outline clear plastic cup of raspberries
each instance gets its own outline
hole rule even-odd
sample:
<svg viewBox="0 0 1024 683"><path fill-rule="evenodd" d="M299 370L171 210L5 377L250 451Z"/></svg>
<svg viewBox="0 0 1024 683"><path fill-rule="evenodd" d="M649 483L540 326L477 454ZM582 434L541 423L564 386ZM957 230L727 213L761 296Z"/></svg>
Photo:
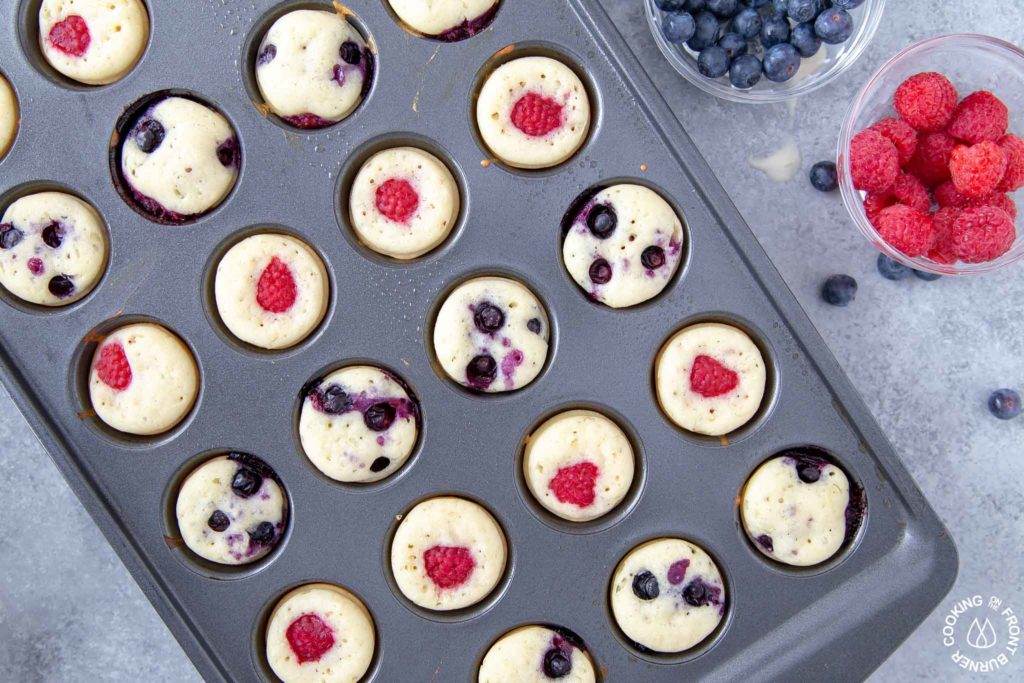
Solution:
<svg viewBox="0 0 1024 683"><path fill-rule="evenodd" d="M845 204L857 226L879 250L909 267L944 275L988 272L1024 257L1024 227L1018 221L1018 206L1024 203L1024 51L1011 44L987 36L959 34L928 39L905 49L884 65L858 94L842 129L838 148L840 186Z"/></svg>
<svg viewBox="0 0 1024 683"><path fill-rule="evenodd" d="M855 61L870 41L881 20L885 0L644 0L651 30L660 50L679 73L703 90L732 101L776 102L805 94L831 81Z"/></svg>

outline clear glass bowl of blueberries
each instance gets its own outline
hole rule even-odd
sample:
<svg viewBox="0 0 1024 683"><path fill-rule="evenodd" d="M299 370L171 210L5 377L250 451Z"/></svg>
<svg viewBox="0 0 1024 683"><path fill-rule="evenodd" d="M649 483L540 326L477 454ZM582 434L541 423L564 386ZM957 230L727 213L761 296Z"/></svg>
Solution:
<svg viewBox="0 0 1024 683"><path fill-rule="evenodd" d="M662 53L682 76L701 89L724 99L740 102L780 102L812 91L832 81L856 61L871 40L881 21L886 0L644 0L652 33Z"/></svg>

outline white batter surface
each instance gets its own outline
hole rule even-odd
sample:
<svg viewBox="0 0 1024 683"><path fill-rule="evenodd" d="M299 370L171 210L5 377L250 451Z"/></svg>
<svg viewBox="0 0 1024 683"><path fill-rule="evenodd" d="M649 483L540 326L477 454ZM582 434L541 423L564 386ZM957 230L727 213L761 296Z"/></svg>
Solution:
<svg viewBox="0 0 1024 683"><path fill-rule="evenodd" d="M449 36L460 39L477 33L489 24L499 0L388 0L390 5L400 19L412 29L427 36L445 38Z"/></svg>
<svg viewBox="0 0 1024 683"><path fill-rule="evenodd" d="M0 73L0 160L2 160L11 147L17 132L20 120L20 112L18 102L12 87L5 77Z"/></svg>

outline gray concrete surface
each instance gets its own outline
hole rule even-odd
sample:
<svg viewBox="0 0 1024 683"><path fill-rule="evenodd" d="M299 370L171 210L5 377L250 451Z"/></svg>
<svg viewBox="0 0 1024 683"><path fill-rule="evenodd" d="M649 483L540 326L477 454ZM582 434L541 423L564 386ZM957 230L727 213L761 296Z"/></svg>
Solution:
<svg viewBox="0 0 1024 683"><path fill-rule="evenodd" d="M885 23L861 62L834 84L798 102L793 116L786 106L754 107L724 103L697 91L675 74L659 56L645 26L640 0L601 0L613 15L730 194L955 537L961 551L961 575L949 599L875 674L872 681L1024 681L1024 652L998 673L965 674L951 662L940 633L944 614L954 600L974 594L995 594L1024 614L1024 520L1020 507L1024 465L1024 418L1007 424L989 417L984 404L990 389L1006 385L1024 388L1024 265L982 278L891 283L875 275L874 253L848 223L838 196L823 196L810 189L803 172L791 183L773 184L747 165L747 156L773 150L792 132L804 154L804 171L817 159L831 156L840 123L857 88L884 59L906 44L931 35L963 30L991 34L1024 45L1024 5L959 0L937 3L891 1ZM0 679L12 681L191 681L199 677L67 487L5 394L0 396L0 497L6 510L0 517ZM856 302L848 310L829 307L817 298L821 280L835 271L853 274L862 285Z"/></svg>

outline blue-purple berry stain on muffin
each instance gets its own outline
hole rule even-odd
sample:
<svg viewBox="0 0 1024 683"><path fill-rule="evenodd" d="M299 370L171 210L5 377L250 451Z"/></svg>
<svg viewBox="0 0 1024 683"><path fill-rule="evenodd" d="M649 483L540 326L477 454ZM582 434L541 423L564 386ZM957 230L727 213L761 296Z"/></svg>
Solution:
<svg viewBox="0 0 1024 683"><path fill-rule="evenodd" d="M496 16L499 6L499 0L434 0L427 2L420 0L388 0L391 7L397 16L412 30L426 37L446 42L453 42L470 38L488 27Z"/></svg>

